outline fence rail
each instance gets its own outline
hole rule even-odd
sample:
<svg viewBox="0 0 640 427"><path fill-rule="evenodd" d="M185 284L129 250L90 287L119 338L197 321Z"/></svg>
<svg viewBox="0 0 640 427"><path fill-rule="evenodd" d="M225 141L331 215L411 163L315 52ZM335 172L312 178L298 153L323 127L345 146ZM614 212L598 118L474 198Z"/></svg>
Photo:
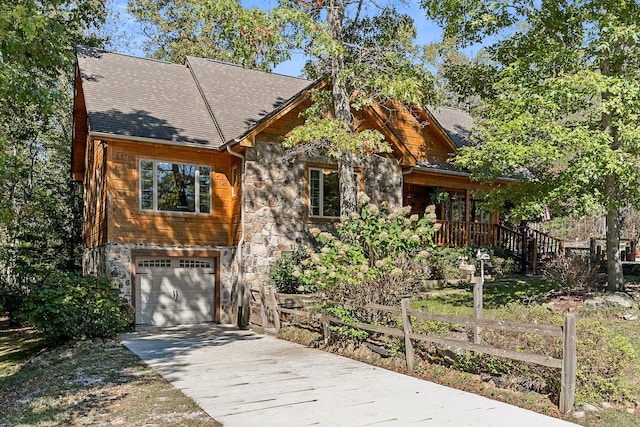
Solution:
<svg viewBox="0 0 640 427"><path fill-rule="evenodd" d="M563 326L553 325L527 324L519 322L482 319L482 300L473 302L479 308L473 317L454 316L411 310L409 298L402 299L401 307L394 307L376 304L368 304L362 308L381 311L402 316L402 328L374 325L362 322L344 322L340 319L323 313L297 308L283 307L277 302L288 299L276 294L273 288L260 286L260 294L263 305L261 318L266 321L271 318L276 330L280 330L280 315L284 313L321 321L324 340L327 344L330 339L330 324L342 325L405 339L405 356L407 368L410 373L414 368L414 349L412 340L421 341L458 348L464 350L536 364L553 368L561 369L561 385L559 408L564 413L570 412L574 405L577 357L576 350L576 328L575 315L566 314ZM492 347L481 342L481 328L495 329L562 338L563 344L562 359L540 354L534 354ZM436 337L413 332L412 320L417 318L440 321L472 327L477 332L473 343L457 339ZM479 279L474 292L474 300L482 293L482 284Z"/></svg>

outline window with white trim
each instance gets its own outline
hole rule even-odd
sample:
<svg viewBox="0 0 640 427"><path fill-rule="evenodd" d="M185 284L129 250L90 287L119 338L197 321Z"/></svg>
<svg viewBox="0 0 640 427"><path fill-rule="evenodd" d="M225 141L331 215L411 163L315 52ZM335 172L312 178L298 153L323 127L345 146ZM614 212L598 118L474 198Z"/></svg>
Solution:
<svg viewBox="0 0 640 427"><path fill-rule="evenodd" d="M339 173L336 169L309 168L309 216L314 217L337 218L340 214L340 201L339 178ZM356 189L359 189L359 173L354 173L354 179L356 183Z"/></svg>
<svg viewBox="0 0 640 427"><path fill-rule="evenodd" d="M140 205L142 210L201 213L211 213L211 167L205 166L149 160L140 160Z"/></svg>

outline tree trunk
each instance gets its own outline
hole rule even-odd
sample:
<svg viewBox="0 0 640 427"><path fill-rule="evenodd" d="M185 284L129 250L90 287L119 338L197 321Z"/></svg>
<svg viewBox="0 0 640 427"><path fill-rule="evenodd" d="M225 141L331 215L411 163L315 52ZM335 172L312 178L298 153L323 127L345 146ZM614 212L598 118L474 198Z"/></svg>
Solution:
<svg viewBox="0 0 640 427"><path fill-rule="evenodd" d="M607 228L606 240L607 260L607 291L614 292L622 290L624 286L624 280L620 252L620 228L621 220L620 209L614 204L607 206L606 216ZM605 189L607 196L613 199L616 197L615 177L611 175L607 178Z"/></svg>
<svg viewBox="0 0 640 427"><path fill-rule="evenodd" d="M349 95L342 74L344 67L344 55L341 49L343 40L343 24L345 9L344 1L338 0L328 0L327 5L327 20L333 39L339 47L331 53L331 70L332 92L335 118L343 122L350 131L353 127L353 120L350 109ZM338 161L340 185L340 215L347 215L357 210L357 192L356 183L353 178L354 154L343 150Z"/></svg>
<svg viewBox="0 0 640 427"><path fill-rule="evenodd" d="M621 218L620 209L618 201L618 177L612 172L606 177L605 186L607 234L606 236L607 256L607 290L610 292L615 292L623 289L624 283L620 253L620 234ZM621 147L616 126L612 122L612 112L605 111L602 115L601 122L601 126L603 130L611 135L610 149L617 150ZM600 65L600 70L603 76L609 76L612 74L609 61L605 58ZM605 101L612 95L607 91L601 94L603 101Z"/></svg>

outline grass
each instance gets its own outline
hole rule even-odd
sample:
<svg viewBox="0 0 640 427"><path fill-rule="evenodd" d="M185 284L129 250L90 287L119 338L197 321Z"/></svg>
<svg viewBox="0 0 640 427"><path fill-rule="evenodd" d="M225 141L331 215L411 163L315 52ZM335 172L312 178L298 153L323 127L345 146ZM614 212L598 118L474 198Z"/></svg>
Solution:
<svg viewBox="0 0 640 427"><path fill-rule="evenodd" d="M70 343L54 348L47 348L37 334L28 328L9 328L6 322L0 322L0 391L0 426L73 426L96 425L159 426L221 426L190 399L172 386L118 342L98 340Z"/></svg>

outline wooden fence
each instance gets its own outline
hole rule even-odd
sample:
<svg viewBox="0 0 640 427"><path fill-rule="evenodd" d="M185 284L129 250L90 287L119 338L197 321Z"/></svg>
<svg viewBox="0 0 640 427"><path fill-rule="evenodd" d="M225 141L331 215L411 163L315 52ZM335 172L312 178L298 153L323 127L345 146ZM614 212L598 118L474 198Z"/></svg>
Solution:
<svg viewBox="0 0 640 427"><path fill-rule="evenodd" d="M561 387L559 405L561 412L569 413L574 405L577 360L576 345L576 323L575 316L571 314L565 315L563 326L531 324L517 322L482 319L482 286L479 280L474 289L474 317L453 316L426 312L411 309L409 298L403 299L400 308L368 303L364 308L402 316L402 329L359 322L346 323L335 317L327 314L296 308L283 307L278 301L283 299L282 295L277 295L271 287L261 287L262 313L263 327L272 323L277 331L281 328L280 314L284 313L321 321L324 343L330 342L330 324L342 325L404 339L407 371L412 372L414 368L414 348L412 340L421 341L458 348L464 350L561 369ZM539 354L532 354L497 348L482 344L482 328L494 329L563 338L562 359ZM462 325L472 327L474 331L474 343L457 339L430 336L413 332L412 319L424 319Z"/></svg>

